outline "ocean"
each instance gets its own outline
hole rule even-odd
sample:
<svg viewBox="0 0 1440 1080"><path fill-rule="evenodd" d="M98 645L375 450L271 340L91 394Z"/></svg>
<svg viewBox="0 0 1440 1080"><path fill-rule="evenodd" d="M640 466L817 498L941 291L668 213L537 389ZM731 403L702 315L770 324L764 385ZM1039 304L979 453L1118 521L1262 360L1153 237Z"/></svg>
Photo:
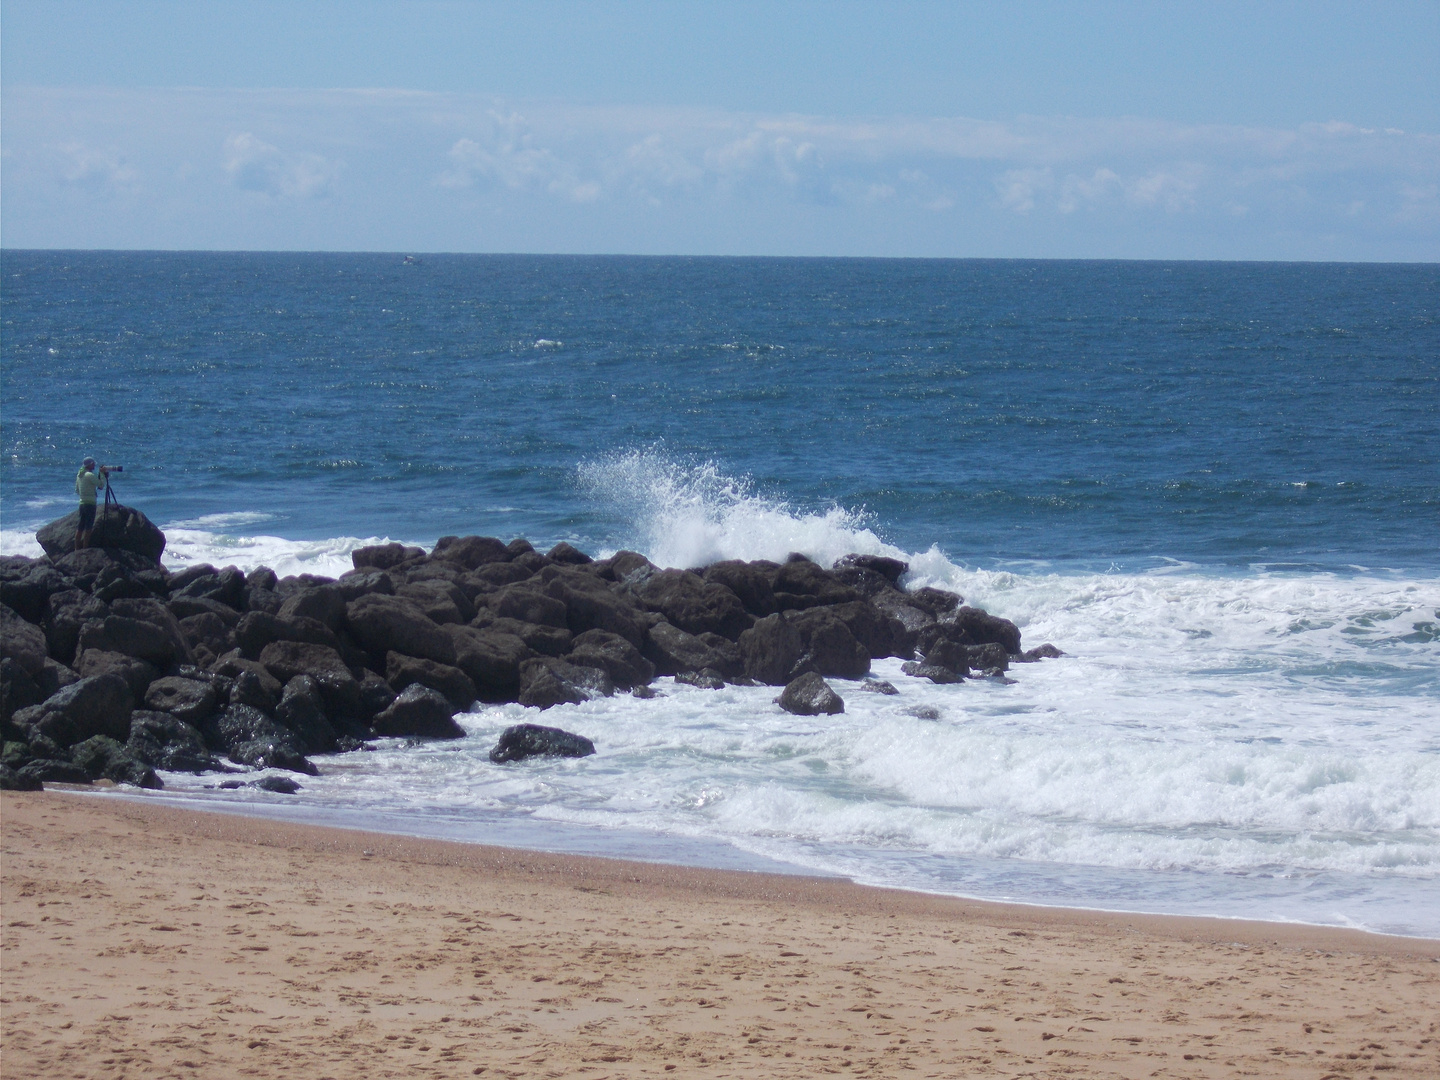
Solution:
<svg viewBox="0 0 1440 1080"><path fill-rule="evenodd" d="M707 865L845 875L863 883L1037 904L1297 921L1440 938L1440 266L1408 265L418 255L2 251L0 265L0 551L35 555L34 528L69 511L79 459L124 464L115 492L165 528L172 569L198 562L338 575L355 547L387 539L429 545L446 533L526 537L543 549L563 539L597 556L627 547L670 567L801 552L825 563L853 550L906 558L912 585L937 584L1019 624L1027 647L1052 641L1066 657L1012 668L1013 681L940 686L902 676L897 659L874 664L902 693L884 698L837 679L844 715L802 719L779 711L772 688L699 689L659 679L654 700L620 696L546 711L480 706L459 718L470 738L322 758L298 796L213 790L217 778L167 774L164 793L128 796L464 840ZM592 737L596 757L495 767L486 758L499 730L528 719Z"/></svg>

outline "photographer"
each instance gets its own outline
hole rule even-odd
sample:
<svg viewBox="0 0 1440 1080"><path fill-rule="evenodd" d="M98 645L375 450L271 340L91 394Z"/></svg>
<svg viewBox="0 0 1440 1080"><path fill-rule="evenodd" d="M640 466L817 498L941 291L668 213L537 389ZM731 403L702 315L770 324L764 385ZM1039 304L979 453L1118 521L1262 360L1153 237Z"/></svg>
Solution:
<svg viewBox="0 0 1440 1080"><path fill-rule="evenodd" d="M79 499L79 517L75 541L75 551L89 547L96 514L97 500L97 491L105 488L110 469L107 465L97 468L94 458L86 457L76 476L75 489Z"/></svg>

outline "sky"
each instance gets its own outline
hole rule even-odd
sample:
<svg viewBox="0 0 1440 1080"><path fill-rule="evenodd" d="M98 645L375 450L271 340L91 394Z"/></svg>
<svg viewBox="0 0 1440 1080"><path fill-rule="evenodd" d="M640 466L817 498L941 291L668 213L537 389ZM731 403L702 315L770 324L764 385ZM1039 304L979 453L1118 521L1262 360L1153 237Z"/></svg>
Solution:
<svg viewBox="0 0 1440 1080"><path fill-rule="evenodd" d="M1440 261L1440 2L976 3L664 3L309 0L305 3L4 0L0 4L0 245L6 248L446 251L680 254Z"/></svg>

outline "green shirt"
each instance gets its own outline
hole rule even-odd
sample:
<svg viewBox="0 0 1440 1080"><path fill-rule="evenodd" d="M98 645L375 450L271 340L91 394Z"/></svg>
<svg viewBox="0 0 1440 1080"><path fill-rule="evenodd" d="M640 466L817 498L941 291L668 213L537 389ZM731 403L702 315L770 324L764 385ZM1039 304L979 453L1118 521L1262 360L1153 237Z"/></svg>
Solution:
<svg viewBox="0 0 1440 1080"><path fill-rule="evenodd" d="M80 500L80 505L97 505L97 489L104 489L106 482L104 476L95 472L87 470L82 467L77 474L75 482L75 488Z"/></svg>

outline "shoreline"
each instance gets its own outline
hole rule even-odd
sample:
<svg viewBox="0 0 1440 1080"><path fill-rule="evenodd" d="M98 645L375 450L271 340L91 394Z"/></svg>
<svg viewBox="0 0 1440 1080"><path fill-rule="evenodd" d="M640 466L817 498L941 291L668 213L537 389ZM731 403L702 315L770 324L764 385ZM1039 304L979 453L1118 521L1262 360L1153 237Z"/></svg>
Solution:
<svg viewBox="0 0 1440 1080"><path fill-rule="evenodd" d="M102 805L61 792L4 793L4 1075L235 1076L456 1076L730 1076L897 1075L1232 1076L1237 1071L1319 1077L1380 1069L1418 1078L1440 1071L1440 1026L1431 1017L1440 989L1440 942L1302 925L1030 907L868 887L841 880L549 854L116 801Z"/></svg>
<svg viewBox="0 0 1440 1080"><path fill-rule="evenodd" d="M912 886L866 882L842 873L829 873L747 851L718 838L664 836L666 841L694 849L697 857L691 861L599 850L604 844L588 845L593 850L579 850L581 845L532 846L517 838L493 842L356 824L308 820L318 808L341 818L353 811L282 804L247 804L212 802L161 792L150 794L123 789L74 785L48 785L48 790L176 810L182 813L209 813L305 828L340 831L403 841L420 841L554 857L588 859L645 866L843 882L854 887L996 907L1114 917L1118 919L1201 920L1218 924L1308 928L1320 931L1339 931L1395 940L1440 943L1440 934L1431 936L1293 919L1216 914L1196 914L984 897ZM606 835L620 847L642 847L651 836L632 837L599 827L548 822L543 832L553 835ZM727 866L703 859L721 853L733 853Z"/></svg>

